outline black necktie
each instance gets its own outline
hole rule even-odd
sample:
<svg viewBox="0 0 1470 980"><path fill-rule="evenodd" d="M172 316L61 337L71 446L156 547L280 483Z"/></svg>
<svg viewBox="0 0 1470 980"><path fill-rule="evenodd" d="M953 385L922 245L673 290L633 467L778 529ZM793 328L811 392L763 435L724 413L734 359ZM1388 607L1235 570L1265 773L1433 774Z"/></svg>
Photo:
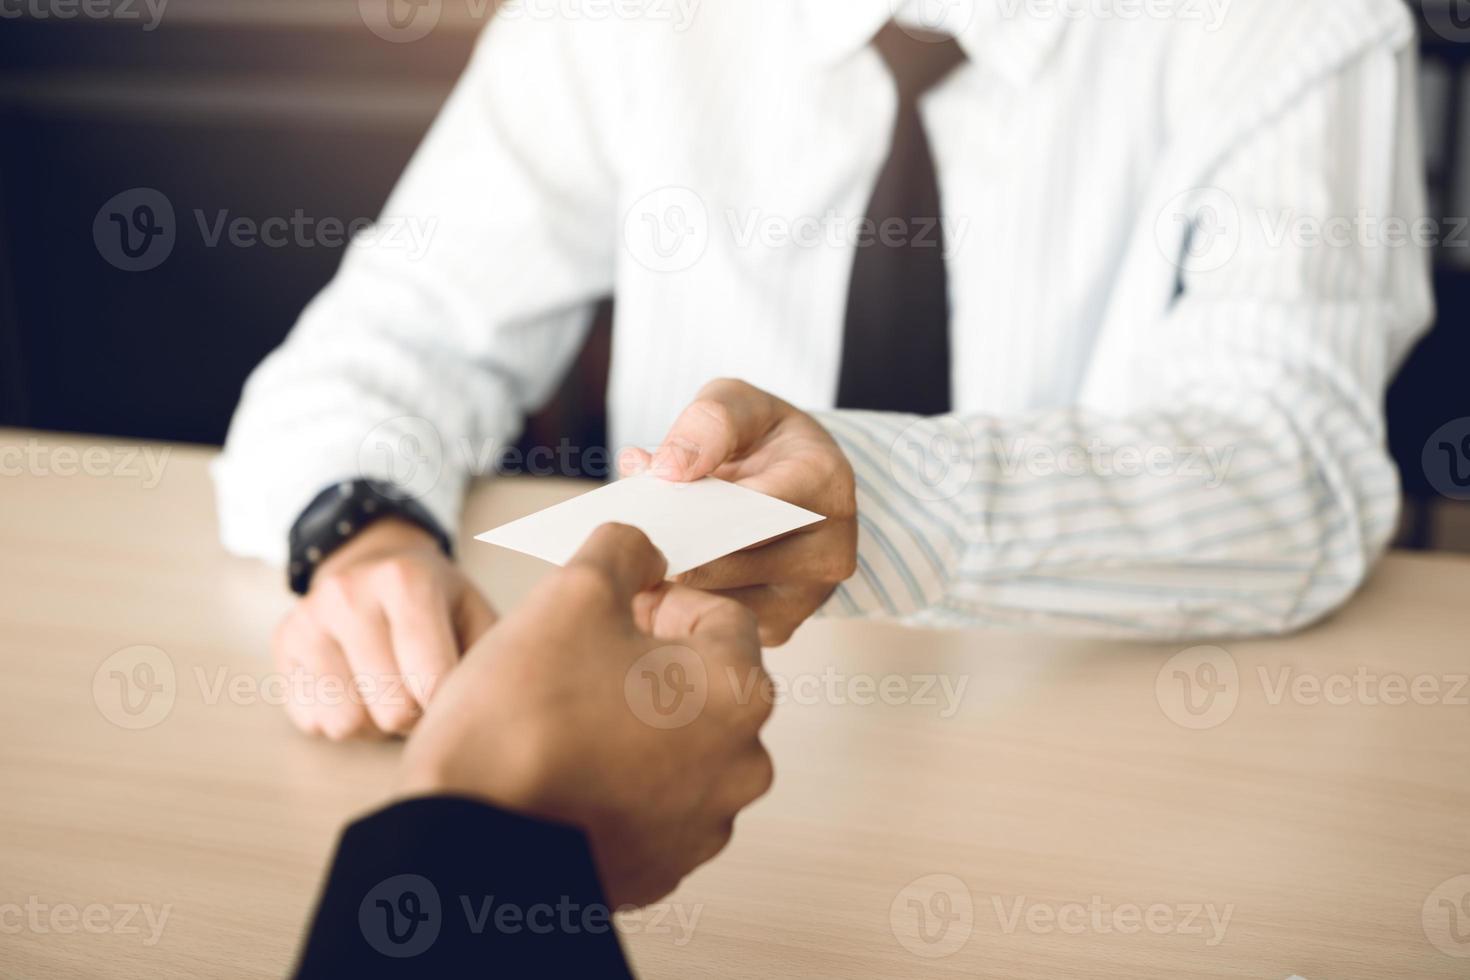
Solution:
<svg viewBox="0 0 1470 980"><path fill-rule="evenodd" d="M937 174L918 108L918 99L965 59L954 38L917 35L889 22L873 41L894 76L898 92L898 106L890 155L878 178L855 259L849 293L838 395L838 407L934 415L950 411L949 306Z"/></svg>

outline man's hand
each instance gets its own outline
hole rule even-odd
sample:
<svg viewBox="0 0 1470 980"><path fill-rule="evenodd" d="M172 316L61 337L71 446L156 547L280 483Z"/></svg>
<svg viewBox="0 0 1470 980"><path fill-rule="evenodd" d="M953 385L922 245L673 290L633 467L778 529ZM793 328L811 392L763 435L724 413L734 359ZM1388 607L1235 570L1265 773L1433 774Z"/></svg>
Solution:
<svg viewBox="0 0 1470 980"><path fill-rule="evenodd" d="M757 735L774 703L751 614L736 602L664 582L666 561L640 531L611 524L599 529L571 562L540 585L520 607L479 641L444 686L405 748L401 788L408 793L465 793L525 814L581 827L587 834L611 904L647 904L670 892L684 875L715 855L730 838L735 814L769 789L773 766Z"/></svg>
<svg viewBox="0 0 1470 980"><path fill-rule="evenodd" d="M339 740L354 736L407 733L415 724L441 679L458 663L461 654L494 624L496 617L488 603L424 530L406 522L385 518L372 525L324 561L313 576L309 590L277 628L272 644L276 667L284 674L302 677L306 684L291 683L287 712L301 730Z"/></svg>
<svg viewBox="0 0 1470 980"><path fill-rule="evenodd" d="M776 540L758 545L686 573L678 581L693 587L715 591L743 602L758 615L762 643L779 646L856 570L857 535L855 485L852 468L835 441L814 419L774 396L741 381L724 379L711 382L679 416L655 456L636 449L623 453L618 463L625 473L645 468L666 479L686 482L712 475L787 501L825 516L825 521Z"/></svg>

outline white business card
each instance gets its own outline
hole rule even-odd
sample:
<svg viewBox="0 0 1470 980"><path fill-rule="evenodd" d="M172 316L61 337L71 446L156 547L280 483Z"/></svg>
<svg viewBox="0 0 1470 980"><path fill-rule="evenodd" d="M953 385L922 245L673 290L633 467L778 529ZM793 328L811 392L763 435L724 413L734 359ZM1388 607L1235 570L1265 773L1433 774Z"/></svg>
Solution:
<svg viewBox="0 0 1470 980"><path fill-rule="evenodd" d="M824 520L823 516L753 490L711 477L691 483L674 483L646 473L615 482L476 536L477 540L514 550L560 565L567 563L595 529L606 523L626 524L642 530L667 559L671 577L758 543Z"/></svg>

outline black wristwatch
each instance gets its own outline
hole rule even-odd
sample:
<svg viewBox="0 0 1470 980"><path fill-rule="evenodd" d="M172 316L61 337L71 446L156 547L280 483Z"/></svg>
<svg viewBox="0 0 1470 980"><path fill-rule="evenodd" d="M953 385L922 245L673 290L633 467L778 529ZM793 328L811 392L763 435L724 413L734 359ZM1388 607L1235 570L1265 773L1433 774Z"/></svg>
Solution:
<svg viewBox="0 0 1470 980"><path fill-rule="evenodd" d="M401 488L385 481L360 479L343 482L324 489L305 509L289 531L288 585L298 596L307 593L314 572L325 559L377 520L390 516L415 524L433 536L447 556L453 557L452 544L447 534L423 506Z"/></svg>

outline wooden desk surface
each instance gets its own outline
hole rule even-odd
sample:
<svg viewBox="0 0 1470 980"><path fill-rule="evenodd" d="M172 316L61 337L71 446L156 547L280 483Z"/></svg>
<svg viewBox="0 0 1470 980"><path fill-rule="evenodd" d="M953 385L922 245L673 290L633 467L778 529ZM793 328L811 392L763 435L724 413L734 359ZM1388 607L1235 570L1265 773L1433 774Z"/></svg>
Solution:
<svg viewBox="0 0 1470 980"><path fill-rule="evenodd" d="M778 774L774 792L740 819L733 846L683 885L664 912L625 922L625 942L642 977L1184 977L1470 977L1470 561L1394 554L1347 611L1308 634L1171 659L1183 646L1143 646L992 632L921 634L884 626L813 622L767 662L788 693L768 729ZM266 638L289 601L274 572L225 556L217 543L205 451L172 447L156 480L117 443L0 431L0 977L270 977L287 970L338 827L384 797L397 749L393 744L336 745L297 736L271 698ZM504 481L474 496L466 525L477 529L534 510L575 490L557 482ZM467 544L463 553L499 605L510 607L544 568L534 561ZM124 706L120 682L146 660L163 692ZM89 460L57 449L97 447ZM159 654L113 654L143 644Z"/></svg>

